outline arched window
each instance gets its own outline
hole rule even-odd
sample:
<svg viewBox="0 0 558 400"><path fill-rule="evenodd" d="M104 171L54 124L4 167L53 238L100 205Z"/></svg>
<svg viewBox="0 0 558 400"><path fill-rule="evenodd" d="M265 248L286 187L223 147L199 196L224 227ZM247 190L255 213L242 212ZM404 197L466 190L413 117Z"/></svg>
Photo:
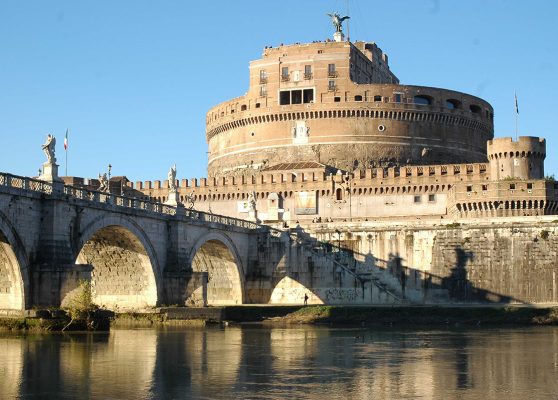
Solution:
<svg viewBox="0 0 558 400"><path fill-rule="evenodd" d="M482 110L480 106L473 104L471 105L470 106L470 111L473 113L478 114L482 114Z"/></svg>
<svg viewBox="0 0 558 400"><path fill-rule="evenodd" d="M357 95L355 96L354 97L354 101L362 102L361 101L363 100L362 95Z"/></svg>
<svg viewBox="0 0 558 400"><path fill-rule="evenodd" d="M422 95L416 95L418 96L414 96L414 103L418 105L431 105L432 103L432 99L430 96Z"/></svg>
<svg viewBox="0 0 558 400"><path fill-rule="evenodd" d="M375 95L374 98L374 102L381 102L382 100L382 96L378 95Z"/></svg>
<svg viewBox="0 0 558 400"><path fill-rule="evenodd" d="M456 109L461 108L461 102L455 99L447 99L445 104L446 108L451 109Z"/></svg>
<svg viewBox="0 0 558 400"><path fill-rule="evenodd" d="M336 191L336 200L339 201L343 200L343 190L341 188L337 188Z"/></svg>

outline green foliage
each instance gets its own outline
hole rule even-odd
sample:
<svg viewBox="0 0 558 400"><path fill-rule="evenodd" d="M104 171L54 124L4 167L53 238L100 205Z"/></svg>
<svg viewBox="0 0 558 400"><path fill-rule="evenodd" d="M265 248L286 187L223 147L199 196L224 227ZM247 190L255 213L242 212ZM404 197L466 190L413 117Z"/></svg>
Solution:
<svg viewBox="0 0 558 400"><path fill-rule="evenodd" d="M92 294L91 282L87 280L80 280L78 286L72 294L65 308L70 319L70 321L64 329L70 326L71 323L77 320L83 320L88 318L90 314L99 307L93 303Z"/></svg>
<svg viewBox="0 0 558 400"><path fill-rule="evenodd" d="M554 173L553 175L548 175L544 177L546 178L543 178L547 181L554 182L556 181Z"/></svg>
<svg viewBox="0 0 558 400"><path fill-rule="evenodd" d="M547 230L542 230L540 233L540 237L545 240L547 240L549 236L549 233L551 233Z"/></svg>
<svg viewBox="0 0 558 400"><path fill-rule="evenodd" d="M445 224L446 228L451 229L459 228L461 224L456 222L453 222L455 223L451 223L446 225Z"/></svg>

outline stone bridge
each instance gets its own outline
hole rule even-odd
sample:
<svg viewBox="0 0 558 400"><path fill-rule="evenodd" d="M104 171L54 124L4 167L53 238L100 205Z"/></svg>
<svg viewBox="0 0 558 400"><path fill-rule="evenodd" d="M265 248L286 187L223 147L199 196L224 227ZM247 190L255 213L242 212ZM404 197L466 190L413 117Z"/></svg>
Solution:
<svg viewBox="0 0 558 400"><path fill-rule="evenodd" d="M302 303L305 292L310 296L310 303L366 303L388 296L376 287L369 288L357 275L295 238L287 232L275 231L252 222L131 198L64 185L60 182L48 182L0 173L0 310L16 313L36 307L55 307L64 306L83 280L91 281L94 303L112 310L140 310L161 305L203 305L257 303Z"/></svg>

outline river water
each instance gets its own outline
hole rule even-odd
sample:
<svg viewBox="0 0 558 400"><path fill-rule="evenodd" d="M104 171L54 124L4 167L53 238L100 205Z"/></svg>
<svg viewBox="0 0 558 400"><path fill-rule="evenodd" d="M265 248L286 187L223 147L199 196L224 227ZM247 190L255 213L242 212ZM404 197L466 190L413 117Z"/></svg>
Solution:
<svg viewBox="0 0 558 400"><path fill-rule="evenodd" d="M130 330L114 329L109 333L28 335L0 334L0 398L5 399L259 399L402 399L558 399L558 327L495 329L441 329L437 330L397 329L368 329L317 327L269 328L255 325L238 327L175 328Z"/></svg>

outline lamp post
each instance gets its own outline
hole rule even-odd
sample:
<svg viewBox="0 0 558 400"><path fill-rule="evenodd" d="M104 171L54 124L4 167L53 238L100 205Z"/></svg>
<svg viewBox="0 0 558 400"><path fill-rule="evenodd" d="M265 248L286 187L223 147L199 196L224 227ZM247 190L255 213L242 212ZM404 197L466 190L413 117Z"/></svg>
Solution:
<svg viewBox="0 0 558 400"><path fill-rule="evenodd" d="M111 172L112 166L109 162L108 167L108 180L107 184L108 188L108 192L110 193L110 186Z"/></svg>
<svg viewBox="0 0 558 400"><path fill-rule="evenodd" d="M337 258L339 261L341 254L340 241L341 231L338 229L336 229L335 232L337 235L338 236L337 241Z"/></svg>

